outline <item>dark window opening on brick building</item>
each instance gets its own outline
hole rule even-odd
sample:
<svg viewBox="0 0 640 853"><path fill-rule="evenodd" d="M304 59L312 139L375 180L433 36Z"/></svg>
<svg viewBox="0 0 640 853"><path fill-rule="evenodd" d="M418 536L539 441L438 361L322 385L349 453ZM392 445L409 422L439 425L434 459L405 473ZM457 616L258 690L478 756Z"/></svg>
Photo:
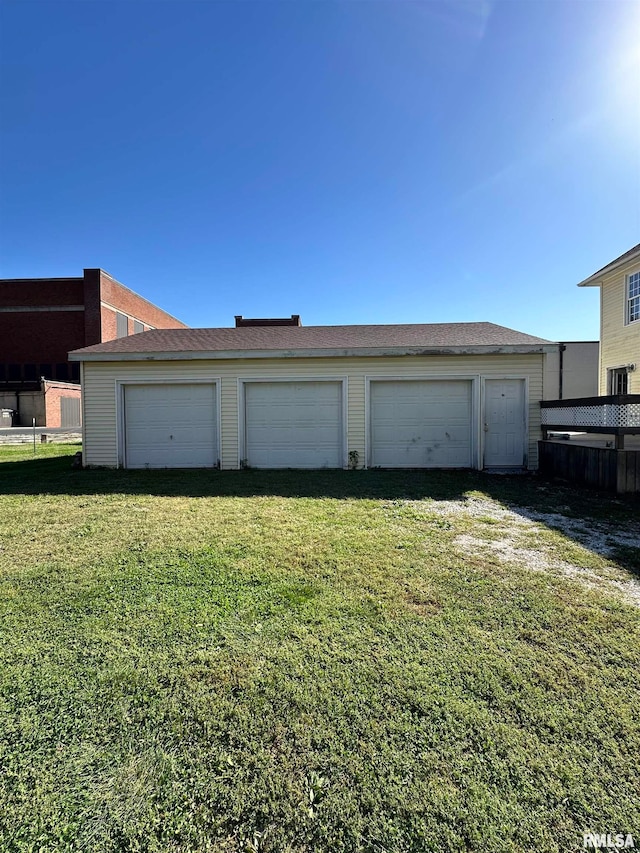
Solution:
<svg viewBox="0 0 640 853"><path fill-rule="evenodd" d="M52 364L39 364L39 373L40 377L43 377L47 379L53 379Z"/></svg>
<svg viewBox="0 0 640 853"><path fill-rule="evenodd" d="M16 364L8 364L8 381L20 381L22 372L22 365Z"/></svg>
<svg viewBox="0 0 640 853"><path fill-rule="evenodd" d="M37 368L36 364L25 364L23 373L25 381L37 381L39 377Z"/></svg>
<svg viewBox="0 0 640 853"><path fill-rule="evenodd" d="M119 312L116 312L116 334L117 338L127 337L128 333L128 320L127 316Z"/></svg>
<svg viewBox="0 0 640 853"><path fill-rule="evenodd" d="M70 377L70 381L75 382L80 382L80 365L78 362L74 362L69 365L70 369L71 376Z"/></svg>
<svg viewBox="0 0 640 853"><path fill-rule="evenodd" d="M60 381L68 381L68 377L69 373L68 365L66 362L56 364L56 379Z"/></svg>

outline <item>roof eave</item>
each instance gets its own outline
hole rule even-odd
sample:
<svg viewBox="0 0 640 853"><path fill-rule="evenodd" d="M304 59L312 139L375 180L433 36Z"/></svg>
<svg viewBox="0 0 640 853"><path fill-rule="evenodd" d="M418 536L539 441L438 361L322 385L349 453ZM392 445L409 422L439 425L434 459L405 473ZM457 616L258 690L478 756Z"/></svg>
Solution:
<svg viewBox="0 0 640 853"><path fill-rule="evenodd" d="M77 362L90 362L131 361L135 362L201 360L245 360L303 358L389 357L447 355L535 354L555 351L559 345L550 341L532 344L447 346L437 347L396 347L316 349L197 351L165 352L87 352L77 351L69 353L69 360Z"/></svg>
<svg viewBox="0 0 640 853"><path fill-rule="evenodd" d="M601 286L604 279L610 274L614 272L621 267L636 262L640 259L640 249L632 255L615 261L593 274L577 284L578 287L593 286Z"/></svg>

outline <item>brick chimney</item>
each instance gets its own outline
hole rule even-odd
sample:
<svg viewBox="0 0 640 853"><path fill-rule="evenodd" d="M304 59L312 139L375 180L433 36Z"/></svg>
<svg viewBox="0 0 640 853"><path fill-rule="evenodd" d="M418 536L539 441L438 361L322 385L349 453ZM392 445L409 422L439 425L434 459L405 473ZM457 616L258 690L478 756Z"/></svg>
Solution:
<svg viewBox="0 0 640 853"><path fill-rule="evenodd" d="M302 326L300 315L293 315L289 318L243 318L242 315L235 315L235 327L253 327L257 326L261 327L268 326Z"/></svg>

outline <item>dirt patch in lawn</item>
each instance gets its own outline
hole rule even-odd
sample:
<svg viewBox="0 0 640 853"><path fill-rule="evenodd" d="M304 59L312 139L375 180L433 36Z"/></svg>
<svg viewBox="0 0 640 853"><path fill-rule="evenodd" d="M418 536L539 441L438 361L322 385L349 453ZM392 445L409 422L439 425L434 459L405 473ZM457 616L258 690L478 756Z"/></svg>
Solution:
<svg viewBox="0 0 640 853"><path fill-rule="evenodd" d="M621 530L604 522L571 518L559 512L541 512L525 507L511 508L486 498L470 498L464 502L456 501L441 501L430 506L429 510L445 517L456 518L467 517L470 523L470 530L457 536L454 541L459 548L496 555L504 564L514 564L534 571L551 572L569 577L587 586L620 595L625 601L640 607L640 579L629 574L637 571L636 564L640 556L640 531Z"/></svg>

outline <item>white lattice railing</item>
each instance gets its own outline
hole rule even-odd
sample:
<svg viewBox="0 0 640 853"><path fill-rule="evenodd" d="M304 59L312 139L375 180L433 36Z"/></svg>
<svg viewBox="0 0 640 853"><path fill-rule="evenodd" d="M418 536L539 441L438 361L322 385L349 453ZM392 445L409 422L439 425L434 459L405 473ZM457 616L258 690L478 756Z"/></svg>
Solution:
<svg viewBox="0 0 640 853"><path fill-rule="evenodd" d="M640 397L636 395L629 395L626 399L622 397L583 398L583 399L556 401L544 401L541 405L541 420L542 426L551 426L589 430L593 430L599 427L609 429L627 429L637 427L640 433Z"/></svg>

